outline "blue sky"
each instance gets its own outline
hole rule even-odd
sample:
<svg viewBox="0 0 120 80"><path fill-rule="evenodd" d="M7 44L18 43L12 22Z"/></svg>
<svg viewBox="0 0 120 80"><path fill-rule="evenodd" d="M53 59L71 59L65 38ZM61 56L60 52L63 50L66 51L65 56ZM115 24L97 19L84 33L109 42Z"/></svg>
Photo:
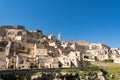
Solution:
<svg viewBox="0 0 120 80"><path fill-rule="evenodd" d="M101 43L105 43L108 45L112 47L118 47L120 48L120 7L120 1L118 0L0 0L0 25L12 25L14 26L18 25L22 25L26 26L26 29L34 30L36 29L40 29L42 30L44 34L54 34L57 36L58 33L60 32L62 36L62 40L84 40L96 43L103 42Z"/></svg>

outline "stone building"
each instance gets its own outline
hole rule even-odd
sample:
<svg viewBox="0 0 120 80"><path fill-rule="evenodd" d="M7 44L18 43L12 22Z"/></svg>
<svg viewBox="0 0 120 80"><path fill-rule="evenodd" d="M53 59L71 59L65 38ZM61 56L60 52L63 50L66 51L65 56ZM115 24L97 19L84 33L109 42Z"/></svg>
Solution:
<svg viewBox="0 0 120 80"><path fill-rule="evenodd" d="M46 49L36 49L36 57L38 60L38 64L39 68L58 68L58 60L55 58L53 58L47 54L48 52L48 50Z"/></svg>
<svg viewBox="0 0 120 80"><path fill-rule="evenodd" d="M0 41L2 41L5 37L6 33L5 29L1 28L0 29Z"/></svg>
<svg viewBox="0 0 120 80"><path fill-rule="evenodd" d="M59 61L59 68L67 68L71 67L71 62L68 58L68 56L62 55L59 57L57 57Z"/></svg>
<svg viewBox="0 0 120 80"><path fill-rule="evenodd" d="M15 40L16 36L21 36L21 37L26 35L26 30L25 32L24 26L20 26L16 27L12 26L1 26L0 29L0 34L1 32L0 36L2 36L2 39L13 40L11 41Z"/></svg>
<svg viewBox="0 0 120 80"><path fill-rule="evenodd" d="M4 52L0 52L0 71L2 69L3 70L7 68L7 63L6 58L7 60L5 53Z"/></svg>
<svg viewBox="0 0 120 80"><path fill-rule="evenodd" d="M37 48L36 51L36 57L38 58L44 55L47 55L47 51L48 53L47 49L45 49Z"/></svg>
<svg viewBox="0 0 120 80"><path fill-rule="evenodd" d="M29 69L30 67L30 62L29 62L27 57L22 55L16 55L16 68L19 69Z"/></svg>
<svg viewBox="0 0 120 80"><path fill-rule="evenodd" d="M72 64L70 65L73 67L79 67L80 66L80 62L82 59L81 60L81 55L80 51L73 51L75 52L71 51L68 55L68 59L70 60Z"/></svg>
<svg viewBox="0 0 120 80"><path fill-rule="evenodd" d="M9 57L9 60L8 69L16 69L16 65L17 61L16 62L17 57L15 56L11 56L13 57Z"/></svg>
<svg viewBox="0 0 120 80"><path fill-rule="evenodd" d="M79 51L71 51L70 53L66 55L60 55L62 56L58 57L59 62L61 65L62 66L58 66L63 68L76 67L80 67L81 66L80 62L82 61L81 57L82 59L81 54L81 52Z"/></svg>
<svg viewBox="0 0 120 80"><path fill-rule="evenodd" d="M9 59L6 57L9 55L10 43L11 42L5 41L0 41L0 68L5 69L9 68L8 67Z"/></svg>
<svg viewBox="0 0 120 80"><path fill-rule="evenodd" d="M104 49L109 49L111 48L106 45L102 43L97 44L93 43L91 43L89 47L89 49L97 50Z"/></svg>
<svg viewBox="0 0 120 80"><path fill-rule="evenodd" d="M41 55L43 56L39 57L38 62L39 68L58 68L58 59L57 58L53 58L49 56L45 56Z"/></svg>

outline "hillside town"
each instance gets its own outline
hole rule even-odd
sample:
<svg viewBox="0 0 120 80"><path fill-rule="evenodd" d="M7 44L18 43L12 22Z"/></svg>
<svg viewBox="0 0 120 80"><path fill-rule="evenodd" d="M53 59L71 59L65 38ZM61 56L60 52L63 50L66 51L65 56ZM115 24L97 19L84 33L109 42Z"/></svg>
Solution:
<svg viewBox="0 0 120 80"><path fill-rule="evenodd" d="M58 38L57 38L52 34L48 35L44 35L42 31L40 30L26 30L24 26L0 26L0 70L17 69L33 69L54 68L68 68L75 67L79 68L81 67L85 67L89 64L86 62L91 62L108 60L110 59L114 63L119 64L120 62L120 52L119 48L112 48L103 43L91 43L87 41L62 41L60 33L58 34Z"/></svg>

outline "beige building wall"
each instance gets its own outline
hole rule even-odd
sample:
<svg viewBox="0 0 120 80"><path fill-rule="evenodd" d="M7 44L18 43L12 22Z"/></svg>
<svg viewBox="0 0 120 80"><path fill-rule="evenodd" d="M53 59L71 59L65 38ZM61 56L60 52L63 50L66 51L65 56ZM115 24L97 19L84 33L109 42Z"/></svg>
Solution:
<svg viewBox="0 0 120 80"><path fill-rule="evenodd" d="M47 55L47 51L49 51L47 49L43 49L39 48L41 49L37 48L36 51L36 56L45 55Z"/></svg>

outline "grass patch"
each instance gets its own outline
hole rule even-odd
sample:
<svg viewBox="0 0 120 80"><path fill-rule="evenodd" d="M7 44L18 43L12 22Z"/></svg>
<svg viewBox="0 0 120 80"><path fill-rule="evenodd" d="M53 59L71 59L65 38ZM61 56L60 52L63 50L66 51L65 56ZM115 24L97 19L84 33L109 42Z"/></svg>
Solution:
<svg viewBox="0 0 120 80"><path fill-rule="evenodd" d="M120 80L118 79L120 79L120 66L116 65L114 66L105 66L101 68L104 68L108 73L107 77L109 80L113 80L113 79L110 78L111 73L112 74L116 75L115 76L114 80Z"/></svg>
<svg viewBox="0 0 120 80"><path fill-rule="evenodd" d="M99 67L95 66L91 67L81 68L74 68L62 69L57 69L57 71L58 73L65 72L65 73L70 72L77 72L79 75L84 76L88 74L90 72L100 72Z"/></svg>
<svg viewBox="0 0 120 80"><path fill-rule="evenodd" d="M120 80L120 66L116 65L112 66L94 66L83 68L70 68L66 69L68 68L64 69L56 69L56 72L59 73L64 72L62 73L66 72L64 73L69 72L76 72L80 74L78 75L85 76L90 72L97 72L95 73L101 72L100 69L101 68L102 68L108 72L107 76L106 76L108 80ZM113 79L110 78L110 75L113 74L115 75L115 78ZM42 72L38 72L33 75L38 75L42 74Z"/></svg>
<svg viewBox="0 0 120 80"><path fill-rule="evenodd" d="M100 68L101 68L105 69L108 73L106 77L107 77L108 80L120 80L120 66L116 65L112 66L93 66L86 68L80 68L82 69L77 68L65 69L58 69L59 72L78 72L80 76L81 75L85 75L84 76L88 74L90 72L100 72ZM115 78L113 79L110 78L110 75L113 74L115 75Z"/></svg>
<svg viewBox="0 0 120 80"><path fill-rule="evenodd" d="M32 75L41 75L43 73L41 72L37 72Z"/></svg>

